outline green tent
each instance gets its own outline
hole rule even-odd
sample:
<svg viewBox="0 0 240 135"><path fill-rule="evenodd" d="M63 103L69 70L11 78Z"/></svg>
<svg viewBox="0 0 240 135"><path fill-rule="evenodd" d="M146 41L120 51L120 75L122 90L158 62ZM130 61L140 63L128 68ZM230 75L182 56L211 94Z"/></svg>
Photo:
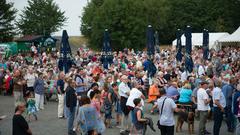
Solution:
<svg viewBox="0 0 240 135"><path fill-rule="evenodd" d="M17 44L16 42L9 42L7 43L0 43L0 54L4 56L4 57L8 57L14 55L18 53L18 49Z"/></svg>

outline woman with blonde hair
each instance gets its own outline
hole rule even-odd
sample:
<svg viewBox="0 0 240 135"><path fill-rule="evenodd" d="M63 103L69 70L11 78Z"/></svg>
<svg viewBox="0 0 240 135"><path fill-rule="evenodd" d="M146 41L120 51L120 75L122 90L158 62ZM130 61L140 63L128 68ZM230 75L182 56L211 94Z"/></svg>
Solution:
<svg viewBox="0 0 240 135"><path fill-rule="evenodd" d="M191 88L191 84L189 82L185 82L183 86L180 90L179 93L180 93L180 97L178 101L179 101L180 104L191 104L192 103L191 98L192 92Z"/></svg>

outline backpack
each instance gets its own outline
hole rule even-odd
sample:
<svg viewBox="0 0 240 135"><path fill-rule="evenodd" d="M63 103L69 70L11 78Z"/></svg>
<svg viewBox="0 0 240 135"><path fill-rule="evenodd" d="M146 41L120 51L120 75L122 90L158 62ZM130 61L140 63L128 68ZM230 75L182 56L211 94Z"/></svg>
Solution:
<svg viewBox="0 0 240 135"><path fill-rule="evenodd" d="M82 83L84 82L83 78L79 75L75 75L75 82L77 78L80 78Z"/></svg>

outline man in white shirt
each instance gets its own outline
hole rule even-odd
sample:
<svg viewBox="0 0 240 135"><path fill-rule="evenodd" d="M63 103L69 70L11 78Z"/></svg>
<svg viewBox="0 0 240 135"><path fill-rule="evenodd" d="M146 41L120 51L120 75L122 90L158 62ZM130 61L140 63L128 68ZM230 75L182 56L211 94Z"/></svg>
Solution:
<svg viewBox="0 0 240 135"><path fill-rule="evenodd" d="M214 105L213 103L214 109L214 122L213 131L214 135L219 135L219 130L220 132L221 125L223 118L224 109L226 106L226 100L222 91L220 87L222 86L222 84L220 80L219 80L215 82L215 86L216 86L213 90L213 101Z"/></svg>
<svg viewBox="0 0 240 135"><path fill-rule="evenodd" d="M130 93L130 89L127 83L128 83L129 80L127 76L125 75L124 74L121 78L121 82L119 86L119 91L118 91L121 98L120 99L120 106L123 113L124 114L122 119L121 126L122 129L121 129L120 133L124 132L128 130L128 116L130 111L127 106L126 104Z"/></svg>
<svg viewBox="0 0 240 135"><path fill-rule="evenodd" d="M141 103L143 107L144 105L144 101L142 100L146 98L145 97L143 94L138 88L141 88L141 86L138 82L134 82L132 87L133 87L130 92L126 105L131 107L134 108L135 106L134 101L133 103L134 99L139 98L141 99ZM141 108L142 110L142 107Z"/></svg>
<svg viewBox="0 0 240 135"><path fill-rule="evenodd" d="M174 127L175 123L174 112L178 112L181 110L179 109L178 109L175 103L172 99L167 97L166 94L166 90L163 88L161 88L160 91L160 96L161 96L157 101L157 106L159 109L159 122L161 122L157 124L159 129L160 129L161 133L161 135L174 135Z"/></svg>
<svg viewBox="0 0 240 135"><path fill-rule="evenodd" d="M208 83L209 82L201 80L203 81L200 81L200 86L197 92L197 108L199 112L200 117L199 128L199 135L203 135L210 134L207 130L206 132L206 127L208 111L210 108L209 104L210 102L209 96L208 95L206 91L206 90L208 86Z"/></svg>

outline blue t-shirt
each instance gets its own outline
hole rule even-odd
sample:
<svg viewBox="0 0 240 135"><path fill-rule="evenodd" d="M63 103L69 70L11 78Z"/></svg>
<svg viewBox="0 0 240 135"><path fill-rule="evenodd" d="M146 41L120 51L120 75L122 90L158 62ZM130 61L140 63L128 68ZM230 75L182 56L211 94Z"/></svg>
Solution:
<svg viewBox="0 0 240 135"><path fill-rule="evenodd" d="M64 88L64 81L60 79L60 80L57 81L57 87L60 87L61 92L64 93L65 93Z"/></svg>
<svg viewBox="0 0 240 135"><path fill-rule="evenodd" d="M192 102L191 101L192 90L183 88L180 90L180 95L179 102L184 103Z"/></svg>

